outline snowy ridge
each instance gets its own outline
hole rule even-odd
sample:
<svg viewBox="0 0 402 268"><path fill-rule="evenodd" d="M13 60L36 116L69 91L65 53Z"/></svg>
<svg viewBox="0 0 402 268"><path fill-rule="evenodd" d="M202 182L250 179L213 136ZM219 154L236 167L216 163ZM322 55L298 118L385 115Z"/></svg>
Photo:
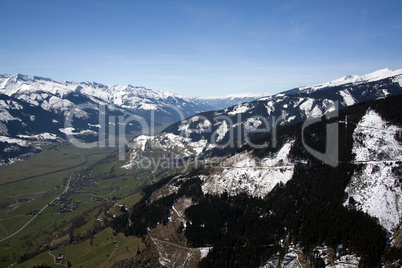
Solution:
<svg viewBox="0 0 402 268"><path fill-rule="evenodd" d="M40 105L41 101L50 97L54 97L52 101L43 108L50 109L57 109L51 104L62 105L55 102L66 102L62 99L67 95L73 93L80 93L92 97L92 100L117 106L128 109L147 110L163 110L165 105L170 105L184 110L192 107L192 113L225 108L240 103L251 101L270 95L265 93L257 94L239 94L217 97L209 97L189 98L173 93L129 85L105 85L93 82L58 81L48 78L18 74L13 75L0 75L0 93L10 96L22 96L25 100L34 105ZM72 106L68 103L62 104L67 108ZM190 115L186 112L185 116Z"/></svg>
<svg viewBox="0 0 402 268"><path fill-rule="evenodd" d="M356 171L345 191L349 197L343 205L349 206L353 206L379 219L380 224L389 232L392 233L393 228L397 226L402 219L402 190L400 185L398 172L402 158L402 146L399 142L395 140L395 134L401 129L384 121L375 111L368 110L366 114L361 120L355 130L353 136L354 140L353 151L355 155L355 162L363 165L361 171Z"/></svg>
<svg viewBox="0 0 402 268"><path fill-rule="evenodd" d="M226 192L230 195L236 195L242 193L246 193L251 196L262 197L266 195L279 183L285 183L292 178L294 170L294 165L289 161L288 157L293 141L291 141L284 144L278 151L274 157L267 157L262 159L258 159L254 157L247 152L235 155L226 159L216 171L209 175L202 177L203 181L202 189L205 194L221 194Z"/></svg>
<svg viewBox="0 0 402 268"><path fill-rule="evenodd" d="M320 89L348 84L357 84L365 82L372 82L377 81L388 78L402 75L402 69L396 70L394 71L389 68L385 68L368 74L360 76L354 75L348 75L338 79L328 82L320 84L308 86L300 87L299 88L300 91L312 92Z"/></svg>
<svg viewBox="0 0 402 268"><path fill-rule="evenodd" d="M74 82L64 81L60 82L47 78L17 74L15 75L0 75L0 93L10 96L16 95L21 96L31 103L37 105L46 98L51 97L51 99L43 108L48 109L53 108L54 105L70 107L71 105L68 101L63 99L67 95L73 93L81 93L92 97L105 103L116 105L124 108L148 110L163 109L157 105L167 104L176 105L182 104L180 102L196 105L196 103L190 99L173 93L149 89L142 87L135 87L130 85L126 86L122 85L104 85L93 82Z"/></svg>

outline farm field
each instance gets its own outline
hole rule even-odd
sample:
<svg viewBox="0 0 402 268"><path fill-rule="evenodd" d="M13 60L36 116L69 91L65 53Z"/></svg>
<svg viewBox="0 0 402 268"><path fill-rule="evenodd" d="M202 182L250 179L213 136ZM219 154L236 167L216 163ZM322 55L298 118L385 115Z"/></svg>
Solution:
<svg viewBox="0 0 402 268"><path fill-rule="evenodd" d="M52 267L60 267L60 264L55 263L54 258L63 254L67 259L63 261L62 265L67 265L68 261L74 266L81 267L110 267L116 262L135 256L138 249L141 249L141 239L134 237L126 237L122 234L114 236L110 227L93 236L94 237L92 246L89 240L82 241L82 243L68 246L55 250L42 253L36 257L26 262L17 265L14 267L32 267L35 265L39 265L46 264Z"/></svg>
<svg viewBox="0 0 402 268"><path fill-rule="evenodd" d="M90 258L93 261L102 263L92 263L97 267L106 261L105 265L127 257L136 252L141 241L134 238L116 237L112 240L113 234L107 223L114 214L123 213L118 209L118 205L132 206L141 199L141 195L137 193L141 186L150 183L146 176L138 177L130 170L120 169L125 161L117 161L116 151L106 148L81 149L71 145L63 145L29 157L29 159L9 165L0 167L0 266L5 267L13 264L22 267L30 267L43 264L61 266L55 264L51 254L57 257L60 252L70 256L69 262L87 267L93 267L84 261L92 256L99 254L100 258ZM83 249L91 243L86 236L91 231L95 239L92 248ZM76 228L76 223L84 218L84 224ZM85 252L80 259L74 252ZM115 239L118 243L119 248L115 248ZM97 218L101 219L102 223L97 222ZM73 242L70 235L72 232Z"/></svg>

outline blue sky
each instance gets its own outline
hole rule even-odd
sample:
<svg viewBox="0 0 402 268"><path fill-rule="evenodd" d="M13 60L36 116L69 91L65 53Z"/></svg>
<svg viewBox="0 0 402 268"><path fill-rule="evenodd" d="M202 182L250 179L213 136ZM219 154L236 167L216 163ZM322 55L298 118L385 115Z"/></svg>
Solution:
<svg viewBox="0 0 402 268"><path fill-rule="evenodd" d="M0 0L0 73L19 73L49 77L56 80L93 81L105 84L129 84L173 92L187 96L206 96L242 93L274 93L300 86L329 81L350 74L360 75L387 67L394 69L402 69L402 1L320 1L200 0L118 0L114 1L90 0Z"/></svg>

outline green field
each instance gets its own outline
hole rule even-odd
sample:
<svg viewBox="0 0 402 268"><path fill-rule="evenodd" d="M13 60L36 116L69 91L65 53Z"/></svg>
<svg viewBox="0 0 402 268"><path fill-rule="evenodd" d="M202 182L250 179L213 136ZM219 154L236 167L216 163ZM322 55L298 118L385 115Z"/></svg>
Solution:
<svg viewBox="0 0 402 268"><path fill-rule="evenodd" d="M94 236L93 245L91 245L89 239L79 244L67 246L60 249L42 253L36 257L30 260L15 266L16 267L32 267L35 265L40 265L44 263L53 267L59 267L61 266L54 263L54 256L59 256L59 254L63 254L68 258L62 263L66 265L68 260L74 267L109 267L118 261L130 258L136 255L137 250L141 245L141 239L134 237L125 237L122 233L114 237L112 229L108 228Z"/></svg>
<svg viewBox="0 0 402 268"><path fill-rule="evenodd" d="M119 168L126 162L118 160L114 150L103 148L82 149L71 145L63 145L29 157L29 159L9 165L0 167L0 268L16 263L24 254L31 253L50 245L64 245L59 249L52 249L51 254L56 256L61 252L69 256L68 259L74 266L79 264L85 267L91 267L98 266L105 262L104 267L108 267L116 261L127 258L136 253L140 240L132 237L128 238L120 236L114 237L110 228L105 229L97 227L96 217L104 219L107 206L113 214L122 213L114 206L119 204L131 206L140 200L141 195L136 194L141 186L150 183L149 172L145 172L140 176L134 171ZM71 212L60 213L60 206L46 206L63 192L72 174L84 170L90 170L90 178L96 179L96 185L89 187L83 187L69 196L70 201L80 201L77 209ZM87 222L74 231L75 236L86 235L89 231L98 230L93 244L90 248L90 240L86 240L81 243L69 245L69 238L68 234L62 238L55 235L67 232L74 221L79 215L84 215ZM43 264L61 266L54 264L52 255L44 252L18 265L20 267L30 267ZM38 216L34 216L41 208L45 208ZM32 219L34 219L21 230L19 229ZM118 248L112 241L117 241ZM85 155L87 162L83 161ZM104 214L98 215L98 211Z"/></svg>

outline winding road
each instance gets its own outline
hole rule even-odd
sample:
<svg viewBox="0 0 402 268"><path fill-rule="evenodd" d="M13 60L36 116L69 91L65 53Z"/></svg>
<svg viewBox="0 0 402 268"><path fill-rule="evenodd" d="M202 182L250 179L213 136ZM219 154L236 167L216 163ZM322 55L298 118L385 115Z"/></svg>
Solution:
<svg viewBox="0 0 402 268"><path fill-rule="evenodd" d="M2 239L0 239L0 243L14 236L20 232L25 228L41 213L52 203L59 198L59 197L67 192L69 188L71 180L75 173L71 175L63 192L61 193L50 202L47 204L41 209L40 209L38 213L34 216L19 229L17 231L10 235Z"/></svg>
<svg viewBox="0 0 402 268"><path fill-rule="evenodd" d="M75 173L73 173L70 177L65 188L63 192L61 193L50 202L41 209L38 212L35 216L34 216L19 229L15 232L12 234L7 236L7 237L0 239L0 243L14 236L23 230L27 226L41 213L52 203L56 200L62 195L66 193L69 189L71 180ZM88 156L83 156L83 160L81 164L71 167L46 173L45 174L37 175L18 180L13 181L4 183L0 185L1 186L9 184L16 182L24 181L30 179L46 175L57 173L61 171L63 171L75 168L86 164L88 159ZM8 234L7 230L6 231Z"/></svg>

